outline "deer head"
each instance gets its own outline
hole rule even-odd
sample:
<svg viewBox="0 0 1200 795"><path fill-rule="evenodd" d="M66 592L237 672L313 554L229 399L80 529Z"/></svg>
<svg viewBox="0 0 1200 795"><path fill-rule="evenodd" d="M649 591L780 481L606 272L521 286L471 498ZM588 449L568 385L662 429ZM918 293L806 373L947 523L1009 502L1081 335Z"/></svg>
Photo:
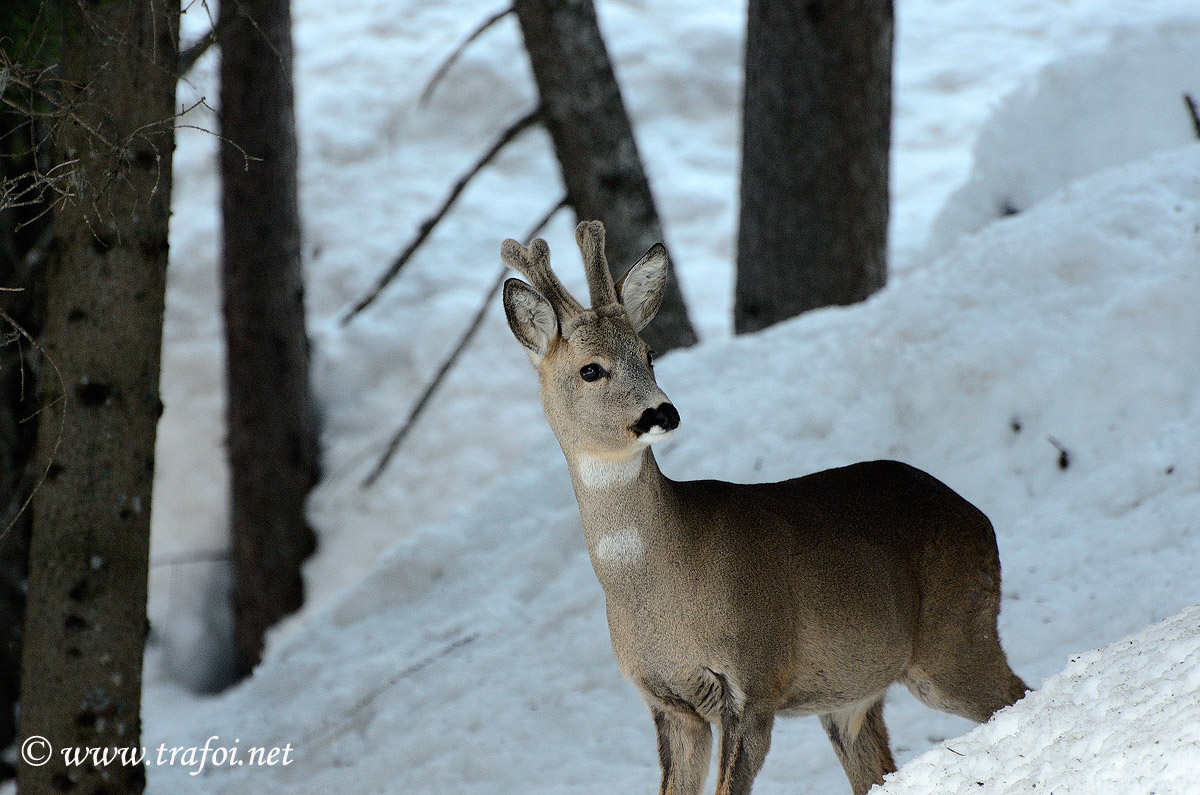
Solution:
<svg viewBox="0 0 1200 795"><path fill-rule="evenodd" d="M536 238L527 249L509 238L500 248L503 262L529 280L508 279L504 286L503 302L509 326L539 372L540 395L545 414L568 458L588 457L608 461L631 460L652 443L669 437L679 423L678 413L654 380L653 353L638 335L659 310L666 282L668 263L665 247L657 243L614 285L604 252L604 226L597 221L579 223L575 234L585 267L592 308L586 309L570 295L550 268L548 244Z"/></svg>

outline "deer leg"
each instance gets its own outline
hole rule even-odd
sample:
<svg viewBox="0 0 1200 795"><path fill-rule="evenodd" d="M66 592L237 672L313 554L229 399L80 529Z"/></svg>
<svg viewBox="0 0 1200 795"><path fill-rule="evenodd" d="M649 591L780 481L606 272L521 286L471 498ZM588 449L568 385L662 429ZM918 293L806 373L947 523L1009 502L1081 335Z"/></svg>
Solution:
<svg viewBox="0 0 1200 795"><path fill-rule="evenodd" d="M708 770L712 740L711 729L708 723L697 715L659 709L651 706L657 735L659 759L662 771L660 795L697 795L701 793Z"/></svg>
<svg viewBox="0 0 1200 795"><path fill-rule="evenodd" d="M854 795L862 795L876 784L882 784L884 774L896 771L896 767L890 751L888 737L882 714L883 695L868 704L838 712L821 714L820 721L850 782Z"/></svg>
<svg viewBox="0 0 1200 795"><path fill-rule="evenodd" d="M774 718L773 714L747 711L739 713L727 708L722 717L720 752L716 795L748 795L754 779L762 766L770 746L772 726Z"/></svg>

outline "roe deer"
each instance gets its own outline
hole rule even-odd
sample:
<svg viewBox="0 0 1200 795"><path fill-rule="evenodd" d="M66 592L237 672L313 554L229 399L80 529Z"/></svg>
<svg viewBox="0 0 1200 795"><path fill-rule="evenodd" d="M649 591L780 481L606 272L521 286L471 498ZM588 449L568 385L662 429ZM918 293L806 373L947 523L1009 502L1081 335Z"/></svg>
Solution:
<svg viewBox="0 0 1200 795"><path fill-rule="evenodd" d="M711 723L720 729L717 795L747 794L768 750L775 716L817 714L857 795L895 769L881 712L885 690L901 681L925 704L981 722L1023 696L1028 687L1009 667L997 635L1001 570L993 528L984 514L933 476L893 460L860 463L778 483L745 485L714 481L676 482L661 475L650 446L672 435L680 417L654 378L650 351L637 334L657 312L667 275L667 252L657 244L614 285L604 255L604 226L585 221L575 231L587 273L592 309L583 309L550 270L548 245L538 238L527 250L511 238L501 245L502 260L530 281L506 280L503 301L509 325L538 370L543 409L566 457L594 570L605 592L611 640L620 669L647 702L656 727L664 795L694 795L702 790L711 754Z"/></svg>

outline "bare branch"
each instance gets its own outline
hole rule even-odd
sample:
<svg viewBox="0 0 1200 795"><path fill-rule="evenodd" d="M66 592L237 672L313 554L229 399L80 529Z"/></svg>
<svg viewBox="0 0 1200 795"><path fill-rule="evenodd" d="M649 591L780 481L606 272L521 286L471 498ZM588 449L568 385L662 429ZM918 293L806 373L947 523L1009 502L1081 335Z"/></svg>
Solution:
<svg viewBox="0 0 1200 795"><path fill-rule="evenodd" d="M1064 470L1068 469L1072 462L1070 451L1062 443L1052 436L1047 436L1047 441L1059 452L1058 463L1059 468Z"/></svg>
<svg viewBox="0 0 1200 795"><path fill-rule="evenodd" d="M427 103L437 85L469 45L504 17L513 12L514 8L511 5L494 13L482 22L449 53L432 75L419 97L418 105L423 106Z"/></svg>
<svg viewBox="0 0 1200 795"><path fill-rule="evenodd" d="M541 117L541 107L535 109L509 126L496 140L489 149L454 185L441 206L435 213L420 224L416 235L378 280L375 286L342 317L340 325L344 326L359 313L373 303L409 260L435 227L447 213L472 178L492 161L501 150L524 131L539 121Z"/></svg>
<svg viewBox="0 0 1200 795"><path fill-rule="evenodd" d="M182 79L211 46L221 37L233 18L233 14L219 14L215 21L207 0L201 0L201 5L209 21L209 32L187 47L181 48L177 68L179 77ZM183 10L185 14L190 10L192 3L188 3Z"/></svg>
<svg viewBox="0 0 1200 795"><path fill-rule="evenodd" d="M360 488L367 489L379 478L429 402L453 366L481 326L487 312L504 281L508 268L502 267L469 325L457 345L444 362L412 408L404 424L396 431L383 454L372 471L360 484ZM525 237L526 242L539 233L557 212L569 203L565 194L530 230Z"/></svg>
<svg viewBox="0 0 1200 795"><path fill-rule="evenodd" d="M37 492L42 486L55 463L55 456L63 440L65 429L65 412L59 411L59 425L56 436L45 465L26 497L8 523L0 532L0 538L6 536L16 524L20 517L28 508ZM34 416L59 403L66 405L66 382L54 359L48 354L37 340L32 336L5 311L0 308L0 318L8 324L19 338L23 338L38 352L54 371L61 394L38 410ZM7 291L16 291L12 288L3 288Z"/></svg>
<svg viewBox="0 0 1200 795"><path fill-rule="evenodd" d="M549 223L558 211L569 205L569 197L565 194L553 205L546 212L530 229L525 235L524 239L527 243L535 236L543 230Z"/></svg>
<svg viewBox="0 0 1200 795"><path fill-rule="evenodd" d="M219 38L233 16L223 15L219 20L204 36L181 50L179 56L178 73L181 79L187 75L195 64Z"/></svg>
<svg viewBox="0 0 1200 795"><path fill-rule="evenodd" d="M1190 94L1185 92L1183 98L1189 112L1197 138L1200 138L1200 110L1195 99Z"/></svg>

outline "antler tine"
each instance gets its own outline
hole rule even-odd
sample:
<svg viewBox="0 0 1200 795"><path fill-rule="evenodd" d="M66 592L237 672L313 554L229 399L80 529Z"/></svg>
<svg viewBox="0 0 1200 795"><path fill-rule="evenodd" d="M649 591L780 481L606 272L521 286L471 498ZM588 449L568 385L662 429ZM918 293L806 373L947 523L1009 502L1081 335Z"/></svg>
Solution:
<svg viewBox="0 0 1200 795"><path fill-rule="evenodd" d="M575 237L583 259L593 309L618 303L618 299L605 254L605 231L602 221L586 221L578 224Z"/></svg>
<svg viewBox="0 0 1200 795"><path fill-rule="evenodd" d="M551 305L561 320L584 312L583 308L561 283L549 266L549 247L545 240L539 238L533 241L528 249L520 245L516 240L506 238L501 247L501 258L505 265L523 275L531 284Z"/></svg>

